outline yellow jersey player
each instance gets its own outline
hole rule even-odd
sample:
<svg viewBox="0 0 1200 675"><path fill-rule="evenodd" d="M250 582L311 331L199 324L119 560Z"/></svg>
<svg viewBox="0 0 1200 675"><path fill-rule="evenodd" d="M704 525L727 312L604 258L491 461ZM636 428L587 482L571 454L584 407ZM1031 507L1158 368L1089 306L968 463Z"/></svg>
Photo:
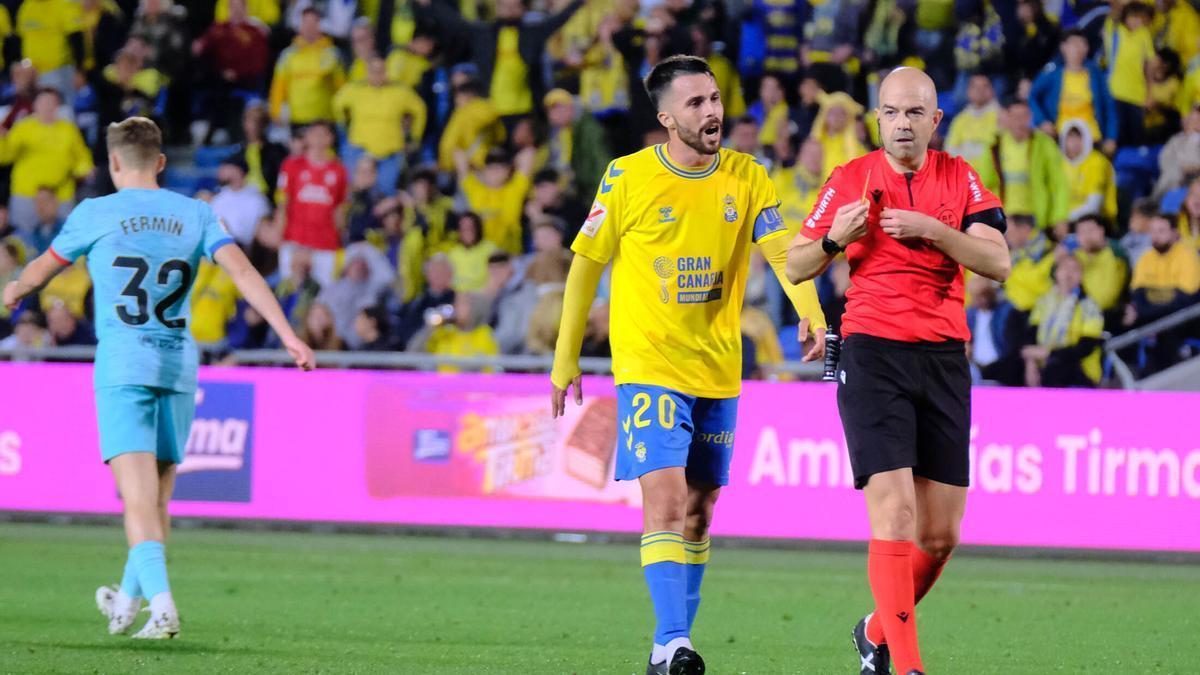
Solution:
<svg viewBox="0 0 1200 675"><path fill-rule="evenodd" d="M812 283L793 285L786 280L787 229L778 211L779 200L764 168L752 156L721 148L723 109L713 72L702 58L678 55L660 62L648 75L644 84L670 141L612 161L602 179L593 206L572 247L576 254L569 275L553 371L552 414L561 415L571 386L577 404L582 404L578 360L588 311L603 270L612 261L612 306L610 335L618 397L619 441L616 480L640 480L645 518L640 557L657 622L647 673L702 674L705 666L689 640L699 601L699 589L709 555L708 527L721 486L727 484L740 388L742 343L740 317L749 266L750 243L758 243L799 313L801 341L812 331L812 344L805 361L823 357L825 322Z"/></svg>

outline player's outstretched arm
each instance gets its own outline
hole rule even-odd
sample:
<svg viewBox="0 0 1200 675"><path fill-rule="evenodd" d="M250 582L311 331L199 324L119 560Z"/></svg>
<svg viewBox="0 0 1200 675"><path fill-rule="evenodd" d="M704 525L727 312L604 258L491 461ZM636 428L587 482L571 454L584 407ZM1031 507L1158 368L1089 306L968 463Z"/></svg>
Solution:
<svg viewBox="0 0 1200 675"><path fill-rule="evenodd" d="M789 254L789 245L786 236L775 236L759 242L760 249L779 280L785 293L795 308L801 320L798 338L801 344L808 342L808 333L812 332L812 346L805 354L802 360L808 362L823 358L827 323L813 281L807 280L794 285L789 279L786 271Z"/></svg>
<svg viewBox="0 0 1200 675"><path fill-rule="evenodd" d="M267 322L280 338L285 348L294 359L297 366L306 371L311 370L315 367L315 357L311 348L299 339L288 322L274 294L259 273L254 268L242 250L236 245L231 243L223 246L216 251L213 258L229 275L241 294L247 301Z"/></svg>
<svg viewBox="0 0 1200 675"><path fill-rule="evenodd" d="M63 264L62 260L49 251L39 256L25 267L17 279L8 283L3 292L3 303L10 310L14 310L24 298L36 292L67 266Z"/></svg>
<svg viewBox="0 0 1200 675"><path fill-rule="evenodd" d="M577 405L582 405L581 372L578 362L590 307L604 269L605 265L578 254L574 258L568 275L564 296L562 313L551 375L552 387L552 414L556 418L564 414L566 397L569 390L574 386L574 399Z"/></svg>

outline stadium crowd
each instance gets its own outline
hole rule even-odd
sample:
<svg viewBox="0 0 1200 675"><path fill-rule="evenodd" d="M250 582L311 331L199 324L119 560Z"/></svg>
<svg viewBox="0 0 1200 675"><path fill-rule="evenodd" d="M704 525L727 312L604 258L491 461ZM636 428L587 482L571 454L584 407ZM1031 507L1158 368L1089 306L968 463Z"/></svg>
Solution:
<svg viewBox="0 0 1200 675"><path fill-rule="evenodd" d="M1 283L50 242L76 200L110 191L102 131L108 123L141 114L160 122L170 146L165 186L206 198L270 283L302 337L317 349L424 352L450 355L549 354L555 342L571 245L611 158L665 140L640 81L651 66L669 54L694 53L709 59L725 101L727 146L756 156L770 169L788 226L798 230L831 169L879 144L872 113L881 74L899 65L923 66L936 81L945 115L935 146L965 157L1005 204L1014 271L1002 287L977 277L967 282L971 356L978 379L1014 385L1093 386L1101 380L1101 338L1152 322L1198 300L1200 271L1200 15L1191 1L983 0L413 0L227 0L175 3L170 0L6 0L0 7L5 79L0 96ZM88 275L80 261L13 316L0 308L0 348L93 343ZM198 269L190 326L198 342L217 358L232 349L276 346L274 336L215 265ZM748 377L797 354L795 317L763 259L754 260L743 314ZM1130 356L1144 374L1168 366L1199 347L1194 323L1161 334ZM832 329L837 330L849 271L839 262L817 283ZM608 307L604 287L591 315L583 356L608 356Z"/></svg>

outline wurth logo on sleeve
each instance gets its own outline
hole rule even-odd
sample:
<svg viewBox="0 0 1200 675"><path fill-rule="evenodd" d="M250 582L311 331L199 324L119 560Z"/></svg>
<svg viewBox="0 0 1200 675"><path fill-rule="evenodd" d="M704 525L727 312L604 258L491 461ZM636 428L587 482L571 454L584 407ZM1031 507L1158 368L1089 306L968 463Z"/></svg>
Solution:
<svg viewBox="0 0 1200 675"><path fill-rule="evenodd" d="M827 187L819 200L816 208L805 222L805 227L815 228L818 221L819 222L827 210L832 200L836 193L836 189L832 187Z"/></svg>
<svg viewBox="0 0 1200 675"><path fill-rule="evenodd" d="M971 198L972 203L979 203L983 201L983 194L979 184L977 175L974 170L968 169L967 174L968 181Z"/></svg>

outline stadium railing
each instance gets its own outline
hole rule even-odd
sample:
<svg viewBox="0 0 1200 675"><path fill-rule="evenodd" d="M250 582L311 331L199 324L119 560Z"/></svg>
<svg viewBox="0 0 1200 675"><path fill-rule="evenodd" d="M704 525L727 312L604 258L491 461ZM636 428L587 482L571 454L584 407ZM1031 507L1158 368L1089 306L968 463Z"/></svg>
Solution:
<svg viewBox="0 0 1200 675"><path fill-rule="evenodd" d="M482 371L532 373L549 373L553 362L551 356L519 355L469 357L400 352L361 352L321 351L316 353L319 367L346 369L411 370L436 370L443 367L451 367L464 371ZM49 347L33 349L0 349L0 361L88 362L94 359L95 347ZM223 364L245 366L291 366L293 361L285 350L235 350L230 352ZM762 364L764 375L769 379L789 376L795 379L808 380L819 380L824 369L820 363L785 362L778 364ZM612 373L612 361L606 358L580 358L580 367L585 374L608 375Z"/></svg>
<svg viewBox="0 0 1200 675"><path fill-rule="evenodd" d="M1123 389L1134 389L1139 388L1137 375L1119 352L1137 346L1140 355L1147 341L1161 333L1193 321L1200 319L1200 302L1190 306L1138 328L1107 339L1104 344L1104 352L1106 363L1106 380L1110 372Z"/></svg>

